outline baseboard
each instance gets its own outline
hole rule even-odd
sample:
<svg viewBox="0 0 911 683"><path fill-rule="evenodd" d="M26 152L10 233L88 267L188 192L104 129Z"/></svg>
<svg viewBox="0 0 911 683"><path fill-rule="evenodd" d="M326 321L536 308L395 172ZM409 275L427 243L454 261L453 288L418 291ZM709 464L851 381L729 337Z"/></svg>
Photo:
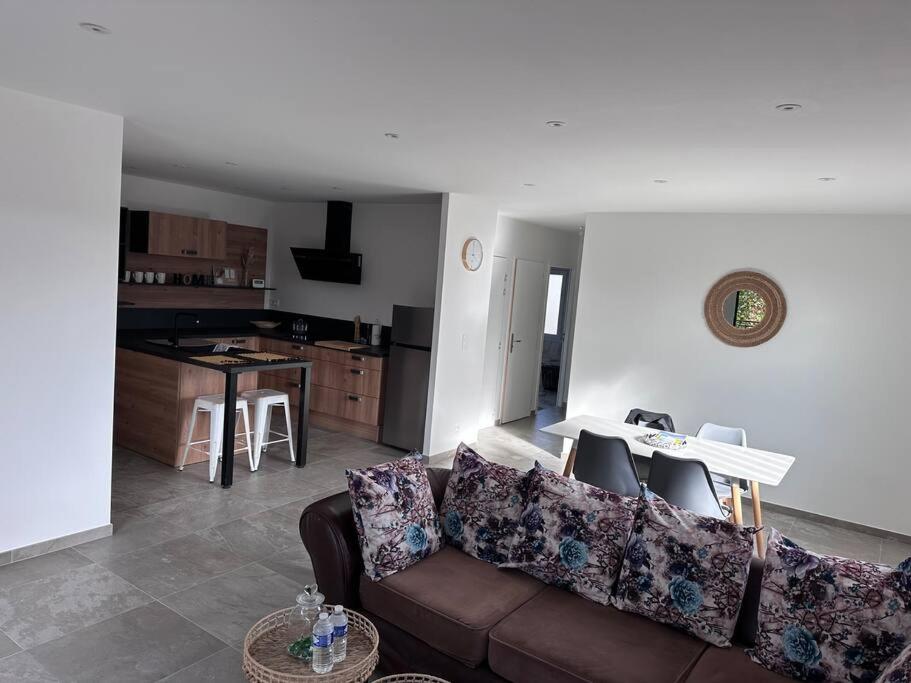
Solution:
<svg viewBox="0 0 911 683"><path fill-rule="evenodd" d="M794 517L835 527L866 534L880 538L897 540L903 542L911 543L911 536L887 530L822 515L768 502L763 500L761 504L762 509L786 514ZM748 503L750 497L744 497L743 502Z"/></svg>
<svg viewBox="0 0 911 683"><path fill-rule="evenodd" d="M0 553L0 565L7 564L31 558L112 535L113 525L109 523L98 527L60 537Z"/></svg>

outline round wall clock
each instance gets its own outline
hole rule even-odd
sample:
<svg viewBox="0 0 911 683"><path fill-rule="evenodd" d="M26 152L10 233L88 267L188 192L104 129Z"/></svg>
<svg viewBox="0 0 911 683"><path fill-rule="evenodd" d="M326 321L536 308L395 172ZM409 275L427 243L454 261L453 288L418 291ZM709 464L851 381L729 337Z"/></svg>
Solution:
<svg viewBox="0 0 911 683"><path fill-rule="evenodd" d="M471 236L464 243L462 250L462 262L464 267L470 271L477 271L481 266L483 258L483 249L480 240Z"/></svg>

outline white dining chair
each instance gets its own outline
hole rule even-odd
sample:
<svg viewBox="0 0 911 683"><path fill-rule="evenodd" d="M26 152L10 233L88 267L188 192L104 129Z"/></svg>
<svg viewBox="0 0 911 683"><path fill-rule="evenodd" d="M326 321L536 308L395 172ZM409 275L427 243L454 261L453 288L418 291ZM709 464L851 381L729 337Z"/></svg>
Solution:
<svg viewBox="0 0 911 683"><path fill-rule="evenodd" d="M704 423L696 433L696 438L745 447L747 447L747 439L746 432L743 428L722 426L712 423ZM712 473L712 479L715 486L715 491L719 498L730 498L732 494L731 490L732 482L730 478L723 475ZM745 482L741 481L739 484L742 491L745 491Z"/></svg>

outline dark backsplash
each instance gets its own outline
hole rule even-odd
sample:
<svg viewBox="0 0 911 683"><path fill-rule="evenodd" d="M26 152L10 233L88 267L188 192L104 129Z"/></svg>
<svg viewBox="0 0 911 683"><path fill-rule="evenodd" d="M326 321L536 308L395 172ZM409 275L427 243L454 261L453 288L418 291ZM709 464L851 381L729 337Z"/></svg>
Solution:
<svg viewBox="0 0 911 683"><path fill-rule="evenodd" d="M313 341L330 339L353 340L353 320L342 320L267 309L169 309L155 308L151 309L118 307L117 330L166 329L172 327L175 312L182 311L193 314L200 320L199 327L206 329L231 329L252 328L250 320L266 320L281 321L281 326L276 330L290 334L293 321L301 318L308 323L308 338ZM361 335L369 340L372 321L363 321L361 327ZM381 345L389 345L391 328L383 325Z"/></svg>

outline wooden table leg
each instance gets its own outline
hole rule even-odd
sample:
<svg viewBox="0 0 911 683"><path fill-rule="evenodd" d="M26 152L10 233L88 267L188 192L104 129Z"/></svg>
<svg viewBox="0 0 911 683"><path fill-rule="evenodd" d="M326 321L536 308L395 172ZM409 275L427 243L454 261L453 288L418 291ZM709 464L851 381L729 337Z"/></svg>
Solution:
<svg viewBox="0 0 911 683"><path fill-rule="evenodd" d="M754 522L754 526L759 527L763 526L761 507L759 484L755 481L751 481L750 484ZM756 534L755 540L757 549L757 553L760 558L765 558L765 535L762 530Z"/></svg>
<svg viewBox="0 0 911 683"><path fill-rule="evenodd" d="M575 461L576 457L576 448L575 442L569 453L567 459L563 474L566 477L570 477L573 471Z"/></svg>
<svg viewBox="0 0 911 683"><path fill-rule="evenodd" d="M739 480L733 479L731 483L731 499L733 511L733 520L735 524L742 525L743 521L743 514L742 509L741 494L739 486Z"/></svg>

